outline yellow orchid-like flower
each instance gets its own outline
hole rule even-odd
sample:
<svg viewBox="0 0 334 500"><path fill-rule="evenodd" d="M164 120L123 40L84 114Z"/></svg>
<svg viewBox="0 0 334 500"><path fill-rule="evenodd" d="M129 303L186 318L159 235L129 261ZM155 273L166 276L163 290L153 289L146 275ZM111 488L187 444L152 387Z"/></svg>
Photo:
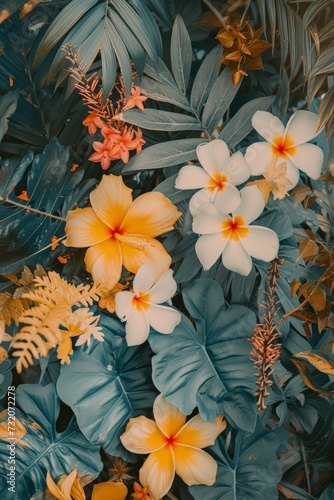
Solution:
<svg viewBox="0 0 334 500"><path fill-rule="evenodd" d="M174 222L182 215L173 204L161 193L153 192L143 194L133 201L131 194L132 190L125 185L121 176L110 175L104 175L99 185L90 193L90 200L92 207L74 210L69 212L65 229L67 237L65 244L69 246L81 248L89 247L86 253L85 260L86 268L91 274L95 282L110 290L116 285L121 275L122 265L132 273L136 273L143 264L150 263L154 269L158 279L169 267L172 260L160 242L154 238L173 229Z"/></svg>
<svg viewBox="0 0 334 500"><path fill-rule="evenodd" d="M71 473L67 475L65 474L61 477L57 484L54 481L51 476L50 471L47 472L46 483L51 494L58 500L86 500L86 495L78 477L78 471L74 468ZM113 483L115 482L105 482L103 483L95 484L92 493L92 500L104 500L108 499L117 500L125 500L129 489L121 482Z"/></svg>
<svg viewBox="0 0 334 500"><path fill-rule="evenodd" d="M169 490L174 479L175 473L179 475L187 485L196 485L200 484L213 485L216 479L217 469L217 463L210 455L201 449L213 444L218 436L226 428L226 422L222 416L217 417L215 423L205 422L198 414L186 423L186 416L175 406L167 401L163 395L159 395L154 402L153 410L155 422L143 416L131 418L121 439L122 444L131 452L142 454L150 454L139 473L139 478L144 487L148 486L148 490L152 499L156 500L162 498Z"/></svg>

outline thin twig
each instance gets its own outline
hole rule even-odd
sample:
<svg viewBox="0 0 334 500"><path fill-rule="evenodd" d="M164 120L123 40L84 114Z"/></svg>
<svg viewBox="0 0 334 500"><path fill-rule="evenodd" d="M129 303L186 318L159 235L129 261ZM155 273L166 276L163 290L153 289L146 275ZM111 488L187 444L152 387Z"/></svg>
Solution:
<svg viewBox="0 0 334 500"><path fill-rule="evenodd" d="M0 201L5 202L3 203L8 203L15 206L26 210L30 212L36 213L42 215L59 220L65 222L66 222L66 219L49 213L38 210L33 208L28 205L24 205L20 203L10 200L7 199L0 196Z"/></svg>

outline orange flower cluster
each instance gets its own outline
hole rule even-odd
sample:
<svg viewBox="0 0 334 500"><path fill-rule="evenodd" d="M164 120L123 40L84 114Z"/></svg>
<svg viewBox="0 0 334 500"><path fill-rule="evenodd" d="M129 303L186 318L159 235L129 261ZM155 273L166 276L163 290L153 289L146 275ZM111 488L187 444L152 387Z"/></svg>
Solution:
<svg viewBox="0 0 334 500"><path fill-rule="evenodd" d="M110 166L111 161L120 159L126 164L129 160L129 152L135 149L137 154L141 151L145 141L143 138L142 132L139 128L136 130L131 126L126 126L124 122L117 118L121 115L117 114L113 117L111 125L102 120L97 111L91 111L87 117L83 122L83 125L87 126L90 135L94 135L99 128L104 138L103 142L96 141L92 143L95 151L89 158L90 161L96 162L100 162L103 170L107 170ZM128 101L124 106L122 110L123 111L136 107L144 111L143 103L147 98L141 94L140 88L132 84L131 95Z"/></svg>
<svg viewBox="0 0 334 500"><path fill-rule="evenodd" d="M263 27L255 31L249 22L236 19L231 24L227 25L227 29L223 29L218 33L217 38L225 48L223 56L222 63L228 66L232 71L232 78L235 85L237 85L242 75L248 76L246 70L258 70L263 69L261 54L272 45L267 40L258 40L263 32Z"/></svg>

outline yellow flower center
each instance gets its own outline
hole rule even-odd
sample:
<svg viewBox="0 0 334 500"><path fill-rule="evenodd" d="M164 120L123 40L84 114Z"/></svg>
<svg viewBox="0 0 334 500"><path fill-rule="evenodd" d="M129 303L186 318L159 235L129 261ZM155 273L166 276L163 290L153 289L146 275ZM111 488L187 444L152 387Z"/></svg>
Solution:
<svg viewBox="0 0 334 500"><path fill-rule="evenodd" d="M296 147L294 147L294 143L290 136L286 135L285 138L282 136L278 136L273 139L273 145L271 146L273 154L285 158L287 157L287 153L292 156L296 153Z"/></svg>
<svg viewBox="0 0 334 500"><path fill-rule="evenodd" d="M147 293L139 292L139 294L134 296L132 299L132 304L138 311L142 311L142 309L146 310L149 309L150 305L149 303L150 299L150 295Z"/></svg>
<svg viewBox="0 0 334 500"><path fill-rule="evenodd" d="M225 183L229 181L229 180L228 176L224 173L220 172L213 172L215 173L211 174L210 173L211 177L208 183L208 188L212 191L218 189L218 191L222 191L225 187Z"/></svg>
<svg viewBox="0 0 334 500"><path fill-rule="evenodd" d="M246 226L245 220L240 216L236 216L233 218L223 222L222 227L222 236L237 241L241 238L245 237L248 234L249 230Z"/></svg>

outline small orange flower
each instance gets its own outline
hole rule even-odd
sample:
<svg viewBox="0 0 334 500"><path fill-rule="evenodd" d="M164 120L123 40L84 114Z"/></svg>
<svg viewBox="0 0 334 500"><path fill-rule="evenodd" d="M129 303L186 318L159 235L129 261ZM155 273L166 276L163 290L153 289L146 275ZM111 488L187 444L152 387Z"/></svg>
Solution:
<svg viewBox="0 0 334 500"><path fill-rule="evenodd" d="M65 264L66 264L68 260L68 256L58 256L57 258L60 263Z"/></svg>
<svg viewBox="0 0 334 500"><path fill-rule="evenodd" d="M151 498L148 493L148 487L142 487L139 483L135 482L134 485L134 493L131 494L134 500L151 500Z"/></svg>
<svg viewBox="0 0 334 500"><path fill-rule="evenodd" d="M18 198L25 201L29 201L29 196L28 198L27 192L26 190L22 190L21 194L16 197Z"/></svg>
<svg viewBox="0 0 334 500"><path fill-rule="evenodd" d="M51 250L54 251L59 245L59 241L60 239L55 236L53 236L51 240Z"/></svg>
<svg viewBox="0 0 334 500"><path fill-rule="evenodd" d="M93 142L93 147L96 152L92 154L89 158L90 161L97 162L101 162L101 166L103 170L107 170L110 166L111 161L119 158L119 150L118 146L115 146L114 143L106 139L103 143L97 141Z"/></svg>
<svg viewBox="0 0 334 500"><path fill-rule="evenodd" d="M76 170L79 166L79 164L73 164L70 170L72 172L76 171Z"/></svg>
<svg viewBox="0 0 334 500"><path fill-rule="evenodd" d="M9 78L9 84L11 88L14 84L14 80L10 75Z"/></svg>
<svg viewBox="0 0 334 500"><path fill-rule="evenodd" d="M141 110L143 111L144 109L143 101L144 102L146 101L148 97L141 95L141 90L138 86L132 85L131 94L131 95L128 101L124 107L123 106L123 111L128 110L132 108L137 107Z"/></svg>
<svg viewBox="0 0 334 500"><path fill-rule="evenodd" d="M97 112L93 111L89 113L89 115L83 120L82 124L88 127L88 133L91 135L95 135L96 132L98 128L102 128L103 127L103 123L99 116Z"/></svg>

